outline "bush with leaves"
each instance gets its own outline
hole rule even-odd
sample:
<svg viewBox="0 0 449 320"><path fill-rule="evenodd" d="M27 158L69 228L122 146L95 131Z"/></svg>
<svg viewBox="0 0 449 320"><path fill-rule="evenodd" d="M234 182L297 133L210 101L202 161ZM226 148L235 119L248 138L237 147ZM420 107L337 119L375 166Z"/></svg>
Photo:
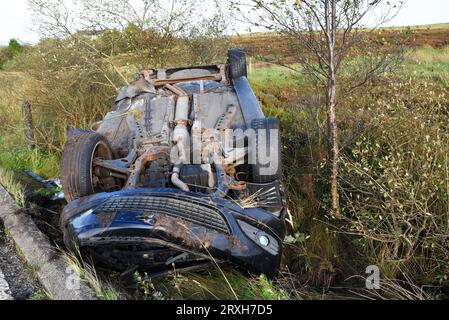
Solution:
<svg viewBox="0 0 449 320"><path fill-rule="evenodd" d="M23 46L15 39L11 39L9 42L8 46L1 48L0 49L0 70L3 69L6 63L18 57L21 52L22 54L23 48Z"/></svg>
<svg viewBox="0 0 449 320"><path fill-rule="evenodd" d="M33 82L33 86L28 86L25 94L32 104L35 127L35 135L39 146L53 153L61 153L66 133L68 127L86 128L92 123L102 118L112 105L117 91L124 82L123 77L107 59L89 49L89 42L81 42L77 39L68 39L66 40L45 40L26 53L20 56L15 63L15 70L23 71Z"/></svg>
<svg viewBox="0 0 449 320"><path fill-rule="evenodd" d="M420 283L448 283L449 263L449 146L449 93L447 89L424 83L399 83L391 86L387 94L379 95L371 106L365 110L367 117L371 117L366 129L350 147L348 154L342 161L342 193L345 199L344 218L347 223L344 227L345 232L357 237L354 243L358 244L371 263L379 266L384 276L391 279L404 274Z"/></svg>

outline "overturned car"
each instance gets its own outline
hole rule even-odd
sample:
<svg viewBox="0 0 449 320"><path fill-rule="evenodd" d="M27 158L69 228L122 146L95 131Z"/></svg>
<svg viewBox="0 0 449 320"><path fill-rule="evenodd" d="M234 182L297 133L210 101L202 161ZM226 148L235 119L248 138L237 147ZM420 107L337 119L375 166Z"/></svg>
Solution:
<svg viewBox="0 0 449 320"><path fill-rule="evenodd" d="M98 262L122 271L143 268L158 272L172 268L190 270L203 267L210 263L229 262L253 272L274 276L279 268L285 228L284 222L286 213L280 153L279 122L274 118L266 118L247 80L245 55L242 49L229 50L227 63L218 65L141 71L134 82L121 90L111 111L99 122L93 124L89 130L74 130L68 138L61 161L61 181L68 204L63 211L60 223L68 248L78 248Z"/></svg>

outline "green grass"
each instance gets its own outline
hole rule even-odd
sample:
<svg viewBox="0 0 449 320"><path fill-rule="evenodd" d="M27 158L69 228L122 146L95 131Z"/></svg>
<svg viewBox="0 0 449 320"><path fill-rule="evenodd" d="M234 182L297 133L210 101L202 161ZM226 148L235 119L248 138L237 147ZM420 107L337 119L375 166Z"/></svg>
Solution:
<svg viewBox="0 0 449 320"><path fill-rule="evenodd" d="M59 157L56 155L43 152L37 149L32 151L19 142L15 143L18 140L13 136L9 136L5 137L0 137L0 167L2 167L11 170L30 170L45 178L53 178L59 176Z"/></svg>
<svg viewBox="0 0 449 320"><path fill-rule="evenodd" d="M411 77L423 81L433 81L445 85L449 85L449 46L438 48L434 48L430 46L425 46L406 52L405 60L402 67L401 76L405 78ZM266 91L266 89L270 89L274 90L273 94L277 94L276 90L282 86L286 86L291 90L295 90L294 86L307 84L307 79L299 73L282 66L274 65L264 65L262 66L255 64L253 71L249 74L249 78L255 90ZM294 69L301 68L295 64Z"/></svg>
<svg viewBox="0 0 449 320"><path fill-rule="evenodd" d="M405 64L403 71L404 75L408 75L413 78L425 81L439 83L448 87L449 83L449 62L444 62L446 63L442 63L432 64L424 63L419 65L413 64Z"/></svg>
<svg viewBox="0 0 449 320"><path fill-rule="evenodd" d="M256 64L253 70L248 77L253 85L261 86L274 84L279 85L291 85L300 81L303 80L303 76L302 76L297 72L286 67L275 65L269 65L258 68ZM299 68L299 66L294 65L290 67Z"/></svg>
<svg viewBox="0 0 449 320"><path fill-rule="evenodd" d="M79 258L81 256L79 252L74 253L60 250L62 257L70 267L80 278L80 280L85 282L95 294L99 300L118 300L119 296L119 292L115 288L109 281L104 279L100 279L100 277L92 263L83 260Z"/></svg>
<svg viewBox="0 0 449 320"><path fill-rule="evenodd" d="M163 299L167 297L178 299L185 299L189 300L193 299L242 300L285 300L290 299L289 294L284 290L262 275L258 277L249 277L231 268L224 268L221 270L215 268L199 273L190 273L184 274L174 273L164 278L151 279L145 274L135 274L135 278L142 293L144 299Z"/></svg>
<svg viewBox="0 0 449 320"><path fill-rule="evenodd" d="M24 193L23 188L21 184L17 182L14 176L14 173L10 170L0 167L0 183L14 198L16 202L19 207L24 208L26 204L25 194Z"/></svg>
<svg viewBox="0 0 449 320"><path fill-rule="evenodd" d="M449 85L449 45L442 48L433 48L429 46L425 46L411 51L406 55L406 57L401 74L405 77L410 77L418 80L438 83L445 86Z"/></svg>
<svg viewBox="0 0 449 320"><path fill-rule="evenodd" d="M29 300L51 300L51 297L49 293L48 293L44 290L40 289L29 298Z"/></svg>

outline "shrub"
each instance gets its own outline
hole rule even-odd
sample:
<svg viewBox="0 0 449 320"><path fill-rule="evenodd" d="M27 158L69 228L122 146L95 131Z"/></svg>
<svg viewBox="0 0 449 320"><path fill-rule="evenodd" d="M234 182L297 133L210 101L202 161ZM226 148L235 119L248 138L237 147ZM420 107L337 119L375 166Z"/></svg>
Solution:
<svg viewBox="0 0 449 320"><path fill-rule="evenodd" d="M424 84L399 84L393 86L376 101L371 110L366 111L370 118L366 129L348 149L347 155L342 161L342 192L345 198L344 206L345 232L356 236L354 241L373 264L378 265L386 278L393 279L405 274L420 283L447 283L449 252L449 164L448 160L449 140L449 131L447 125L449 121L449 93L446 89Z"/></svg>
<svg viewBox="0 0 449 320"><path fill-rule="evenodd" d="M21 55L17 61L16 69L25 72L29 78L34 79L34 85L28 87L25 93L32 105L34 118L37 144L42 148L52 153L61 153L68 127L87 128L92 123L101 118L112 106L117 90L124 81L113 65L103 59L83 43L74 39L70 40L45 40L25 54Z"/></svg>
<svg viewBox="0 0 449 320"><path fill-rule="evenodd" d="M23 50L23 46L15 39L11 39L8 46L6 47L0 48L0 70L4 68L5 64L9 61L14 59L18 57L19 55Z"/></svg>

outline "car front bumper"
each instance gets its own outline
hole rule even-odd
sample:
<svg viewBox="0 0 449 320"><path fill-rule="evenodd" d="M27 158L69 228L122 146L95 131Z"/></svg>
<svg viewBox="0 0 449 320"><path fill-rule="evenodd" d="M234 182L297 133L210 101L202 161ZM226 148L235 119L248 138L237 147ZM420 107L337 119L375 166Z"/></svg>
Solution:
<svg viewBox="0 0 449 320"><path fill-rule="evenodd" d="M144 247L149 244L169 247L178 251L190 252L206 258L229 261L250 271L265 274L269 277L275 277L279 267L282 251L282 241L285 231L283 212L278 216L260 208L242 208L234 201L195 193L163 188L164 189L138 189L124 190L112 193L101 193L75 200L66 206L61 216L61 226L66 244L71 245L75 244L80 248L109 247L131 245Z"/></svg>

